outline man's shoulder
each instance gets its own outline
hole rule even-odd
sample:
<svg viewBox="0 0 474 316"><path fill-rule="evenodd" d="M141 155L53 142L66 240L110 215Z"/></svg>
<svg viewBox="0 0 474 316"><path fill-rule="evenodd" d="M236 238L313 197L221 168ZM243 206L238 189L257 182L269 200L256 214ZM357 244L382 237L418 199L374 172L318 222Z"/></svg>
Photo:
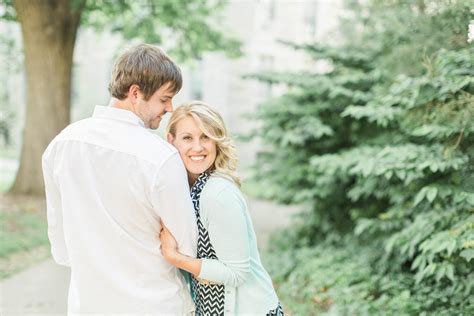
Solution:
<svg viewBox="0 0 474 316"><path fill-rule="evenodd" d="M143 147L145 153L151 155L151 157L155 157L158 155L164 158L177 153L177 149L162 138L159 135L145 129L146 133L146 137L147 145Z"/></svg>
<svg viewBox="0 0 474 316"><path fill-rule="evenodd" d="M70 124L57 135L50 144L49 147L54 147L60 143L71 144L70 141L81 144L91 145L116 152L120 152L140 159L156 165L160 165L172 155L177 153L176 149L157 134L140 126L116 124L113 121L109 122L98 121L93 118L87 118Z"/></svg>
<svg viewBox="0 0 474 316"><path fill-rule="evenodd" d="M81 129L89 123L90 118L85 119L81 120L74 122L73 122L68 125L57 134L50 142L47 149L52 147L57 143L62 140L65 140L69 138L79 130Z"/></svg>
<svg viewBox="0 0 474 316"><path fill-rule="evenodd" d="M171 153L176 153L177 151L177 149L172 145L166 141L161 137L159 135L147 130L148 133L151 137L151 141L155 142L156 145L161 147L162 149L170 152Z"/></svg>
<svg viewBox="0 0 474 316"><path fill-rule="evenodd" d="M71 123L66 126L54 139L54 140L58 140L66 138L79 131L82 130L91 124L91 118L86 118Z"/></svg>
<svg viewBox="0 0 474 316"><path fill-rule="evenodd" d="M160 166L172 156L177 154L177 149L167 142L157 134L149 130L138 127L129 131L130 133L118 138L118 144L114 144L112 148L119 151L129 154L157 166Z"/></svg>

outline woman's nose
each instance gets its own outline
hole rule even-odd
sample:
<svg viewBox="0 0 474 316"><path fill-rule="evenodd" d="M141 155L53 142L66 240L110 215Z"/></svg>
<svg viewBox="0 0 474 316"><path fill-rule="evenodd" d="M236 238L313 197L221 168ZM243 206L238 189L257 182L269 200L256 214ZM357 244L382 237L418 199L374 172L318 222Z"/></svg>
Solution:
<svg viewBox="0 0 474 316"><path fill-rule="evenodd" d="M194 151L198 152L203 150L203 147L200 140L198 140L194 142L193 145L193 151Z"/></svg>

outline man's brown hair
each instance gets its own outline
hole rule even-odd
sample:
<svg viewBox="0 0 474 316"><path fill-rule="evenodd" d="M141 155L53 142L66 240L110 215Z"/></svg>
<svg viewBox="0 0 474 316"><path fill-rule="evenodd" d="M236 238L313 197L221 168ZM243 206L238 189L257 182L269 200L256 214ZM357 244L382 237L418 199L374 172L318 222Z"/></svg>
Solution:
<svg viewBox="0 0 474 316"><path fill-rule="evenodd" d="M155 46L147 44L140 44L125 51L116 61L114 65L108 89L111 95L120 100L126 99L130 86L134 84L138 85L146 100L148 100L159 88L165 84L170 84L169 89L176 93L182 88L182 78L180 69L161 49Z"/></svg>

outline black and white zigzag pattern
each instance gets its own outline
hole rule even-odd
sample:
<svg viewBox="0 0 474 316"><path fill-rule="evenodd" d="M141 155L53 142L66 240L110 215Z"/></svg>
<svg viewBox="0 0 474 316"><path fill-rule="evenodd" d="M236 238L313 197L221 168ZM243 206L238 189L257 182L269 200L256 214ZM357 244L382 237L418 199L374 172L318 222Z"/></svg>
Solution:
<svg viewBox="0 0 474 316"><path fill-rule="evenodd" d="M282 307L280 303L279 302L277 308L274 309L269 311L266 315L267 316L284 316L283 308Z"/></svg>
<svg viewBox="0 0 474 316"><path fill-rule="evenodd" d="M200 283L194 278L192 278L192 284L195 295L196 315L224 315L224 309L225 289L224 285L218 284L204 284ZM206 229L203 225L200 218L200 209L199 200L202 189L210 176L210 172L205 172L200 175L191 189L191 196L196 215L198 228L198 238L197 257L201 258L218 259L210 241L208 233Z"/></svg>

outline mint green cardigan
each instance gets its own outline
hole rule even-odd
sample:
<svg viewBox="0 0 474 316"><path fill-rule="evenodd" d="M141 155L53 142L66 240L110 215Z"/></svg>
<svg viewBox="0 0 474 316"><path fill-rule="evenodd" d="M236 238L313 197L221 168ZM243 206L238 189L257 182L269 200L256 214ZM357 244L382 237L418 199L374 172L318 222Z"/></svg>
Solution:
<svg viewBox="0 0 474 316"><path fill-rule="evenodd" d="M224 284L225 288L225 315L265 315L271 310L277 308L278 300L270 277L262 265L257 247L256 237L245 200L240 190L232 181L217 175L212 175L202 190L200 198L200 214L202 223L208 231L211 243L219 260L211 259L203 259L199 277L203 279Z"/></svg>

